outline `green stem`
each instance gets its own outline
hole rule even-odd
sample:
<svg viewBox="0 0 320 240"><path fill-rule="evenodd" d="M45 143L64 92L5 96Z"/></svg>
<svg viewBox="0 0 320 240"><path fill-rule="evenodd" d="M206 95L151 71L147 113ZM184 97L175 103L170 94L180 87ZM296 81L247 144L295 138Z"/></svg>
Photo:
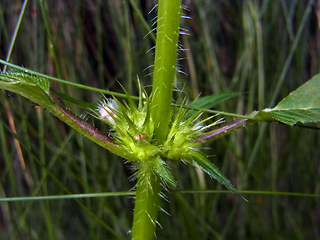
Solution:
<svg viewBox="0 0 320 240"><path fill-rule="evenodd" d="M158 0L158 12L157 31L155 55L152 96L151 109L151 117L153 121L155 129L154 139L157 144L162 144L166 139L169 129L170 117L174 79L176 70L176 61L178 45L181 10L181 0ZM132 239L137 240L145 240L154 239L161 191L160 180L154 172L151 159L148 161L144 161L140 162L138 173L138 179L136 193L134 215L132 234Z"/></svg>
<svg viewBox="0 0 320 240"><path fill-rule="evenodd" d="M117 144L105 134L103 133L93 126L80 118L64 107L64 106L55 105L53 106L46 106L48 111L49 111L61 120L66 123L80 133L99 145L108 150L125 159L130 160L135 160L135 157L130 153L126 151L120 146Z"/></svg>
<svg viewBox="0 0 320 240"><path fill-rule="evenodd" d="M155 126L154 138L158 144L162 144L166 140L169 130L170 117L171 109L173 86L176 69L176 64L179 35L179 30L181 11L181 0L158 0L158 13L157 32L152 92L151 113L151 117ZM148 161L141 161L139 165L134 214L133 218L132 239L137 240L143 240L154 239L160 198L160 180L154 172L151 159Z"/></svg>
<svg viewBox="0 0 320 240"><path fill-rule="evenodd" d="M156 43L153 81L152 98L152 110L151 114L155 127L155 138L160 144L166 139L169 129L170 117L172 98L173 86L176 69L176 62L178 45L181 10L181 0L159 0L158 7L158 13L157 30Z"/></svg>
<svg viewBox="0 0 320 240"><path fill-rule="evenodd" d="M246 124L251 123L252 123L252 121L250 122L249 119L239 119L235 121L218 128L211 132L202 136L196 140L198 143L203 144L203 143L217 139L229 134L234 131L240 128L245 126Z"/></svg>
<svg viewBox="0 0 320 240"><path fill-rule="evenodd" d="M157 214L159 207L160 189L160 182L158 177L154 173L150 162L140 162L138 174L138 180L136 192L135 204L133 224L132 235L132 240L145 240L154 239L157 218Z"/></svg>

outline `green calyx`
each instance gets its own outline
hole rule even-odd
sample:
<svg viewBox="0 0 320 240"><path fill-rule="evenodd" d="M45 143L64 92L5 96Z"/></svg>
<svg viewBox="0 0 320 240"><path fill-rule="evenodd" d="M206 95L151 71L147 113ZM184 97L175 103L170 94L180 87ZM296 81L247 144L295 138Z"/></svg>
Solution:
<svg viewBox="0 0 320 240"><path fill-rule="evenodd" d="M152 168L154 173L164 182L173 185L177 184L170 172L167 165L168 160L184 161L192 165L196 164L213 178L217 180L231 190L236 191L228 179L224 177L220 171L207 159L206 155L200 152L198 138L205 133L206 128L210 128L219 123L219 121L210 124L206 126L206 124L211 117L200 121L201 112L194 113L190 116L190 110L183 107L184 101L180 107L173 107L172 111L173 115L166 141L161 144L154 140L154 133L155 129L154 122L150 113L151 109L150 107L152 100L148 97L146 93L140 90L139 104L137 106L128 94L128 103L122 103L115 98L110 100L106 99L100 102L96 114L102 121L109 125L112 129L110 133L115 142L125 150L129 152L133 159L126 159L130 161L149 163Z"/></svg>
<svg viewBox="0 0 320 240"><path fill-rule="evenodd" d="M199 136L202 131L202 127L199 128L197 120L200 114L201 113L196 113L187 120L186 117L188 110L181 107L178 113L173 116L173 123L171 124L169 133L166 141L160 145L156 145L153 137L155 128L150 113L150 100L148 96L144 98L140 96L139 106L138 107L128 95L128 103L122 103L115 98L110 100L106 99L100 102L97 114L103 122L107 123L114 131L110 131L113 137L118 144L122 146L133 155L136 156L136 161L150 161L150 159L157 159L161 156L161 159L179 160L183 154L185 157L190 151L194 151L199 144L194 140Z"/></svg>

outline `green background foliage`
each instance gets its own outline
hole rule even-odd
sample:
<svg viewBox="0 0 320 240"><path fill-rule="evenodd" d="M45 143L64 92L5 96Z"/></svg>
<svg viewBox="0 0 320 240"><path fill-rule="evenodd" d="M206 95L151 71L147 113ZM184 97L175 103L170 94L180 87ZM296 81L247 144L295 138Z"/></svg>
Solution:
<svg viewBox="0 0 320 240"><path fill-rule="evenodd" d="M223 188L206 175L183 164L170 166L180 189L197 191L186 193L179 191L165 193L167 200L162 207L170 216L161 211L158 221L163 226L156 231L159 239L320 239L320 211L319 198L295 197L277 192L319 193L320 160L319 132L312 129L295 127L291 128L277 123L264 123L250 126L205 146L205 152L239 190L256 190L256 194L243 194L250 201L247 204L239 195L205 192ZM226 92L234 92L240 95L216 105L214 109L242 114L273 107L290 92L319 72L319 7L315 1L283 0L245 1L216 1L198 0L184 2L189 9L182 12L193 20L184 19L181 26L190 30L190 36L179 37L183 47L191 50L179 52L179 69L189 75L179 74L174 86L193 99L200 94L204 96ZM152 28L145 26L151 25L156 12L147 13L154 5L154 1L86 1L29 1L13 50L11 61L21 66L73 82L115 91L122 92L117 80L133 94L138 95L137 74L148 92L151 92L151 75L154 56L150 50L154 45L153 33L146 35ZM0 92L0 197L56 195L78 193L120 192L132 189L135 184L131 164L123 164L123 160L113 155L72 130L47 112L20 96ZM127 232L131 229L133 202L132 196L120 194L110 197L1 202L0 239L115 239L130 238ZM21 1L6 1L0 1L0 58L5 59L21 7ZM52 87L72 97L86 102L95 103L102 97L99 93L80 89L71 86L52 83ZM67 102L67 107L107 133L109 129L88 115L82 108ZM15 137L19 140L26 168L22 164L14 143ZM12 114L17 130L17 135L11 131L8 120L8 113ZM276 192L276 194L262 194L264 190ZM5 99L9 101L10 109L5 107ZM226 118L227 122L234 119Z"/></svg>

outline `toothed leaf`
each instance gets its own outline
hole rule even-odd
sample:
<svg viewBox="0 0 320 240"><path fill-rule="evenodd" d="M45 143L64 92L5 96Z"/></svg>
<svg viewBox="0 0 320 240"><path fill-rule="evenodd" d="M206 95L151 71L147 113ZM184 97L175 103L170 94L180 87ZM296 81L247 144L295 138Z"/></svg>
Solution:
<svg viewBox="0 0 320 240"><path fill-rule="evenodd" d="M234 192L237 192L236 188L232 185L232 184L220 171L213 163L209 161L207 157L202 153L201 152L193 151L191 154L192 160L204 171L211 177L213 178L230 190Z"/></svg>
<svg viewBox="0 0 320 240"><path fill-rule="evenodd" d="M269 108L261 111L255 116L261 117L264 119L272 118L273 119L288 125L292 126L298 123L306 124L307 123L316 123L320 122L320 75L316 75L310 80L291 93L285 98L275 107L271 109Z"/></svg>

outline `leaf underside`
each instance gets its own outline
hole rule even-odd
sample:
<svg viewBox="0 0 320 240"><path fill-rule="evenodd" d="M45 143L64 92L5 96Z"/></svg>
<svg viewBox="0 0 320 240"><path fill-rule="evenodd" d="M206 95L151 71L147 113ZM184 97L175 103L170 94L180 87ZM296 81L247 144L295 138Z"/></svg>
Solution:
<svg viewBox="0 0 320 240"><path fill-rule="evenodd" d="M209 161L205 154L201 153L202 152L193 151L191 155L192 156L192 160L205 172L211 177L213 178L230 190L234 192L237 192L236 188L232 185L232 184L213 163Z"/></svg>
<svg viewBox="0 0 320 240"><path fill-rule="evenodd" d="M294 91L292 92L277 105L272 109L268 108L263 110L259 112L256 116L262 118L262 120L273 119L277 121L281 122L290 126L300 123L300 124L319 123L320 121L320 73Z"/></svg>
<svg viewBox="0 0 320 240"><path fill-rule="evenodd" d="M174 186L176 186L176 181L172 175L171 174L167 167L166 163L158 156L154 159L153 164L154 165L152 165L157 174L158 174L163 181L173 185Z"/></svg>

